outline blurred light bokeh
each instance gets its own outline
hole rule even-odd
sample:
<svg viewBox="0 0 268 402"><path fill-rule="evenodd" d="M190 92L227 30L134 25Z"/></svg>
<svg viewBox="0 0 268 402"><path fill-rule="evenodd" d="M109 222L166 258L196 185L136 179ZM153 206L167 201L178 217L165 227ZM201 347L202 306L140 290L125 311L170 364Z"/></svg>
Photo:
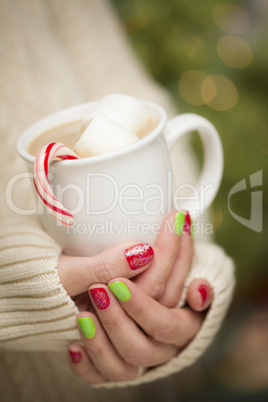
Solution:
<svg viewBox="0 0 268 402"><path fill-rule="evenodd" d="M268 170L268 0L221 1L205 0L112 0L136 51L154 78L169 90L180 112L191 112L203 115L217 127L222 139L225 156L225 169L222 185L212 209L216 240L236 262L237 286L234 301L224 326L215 342L206 355L196 366L184 371L176 382L169 380L175 396L178 388L185 401L195 401L197 393L207 401L268 401L268 218L266 177ZM243 224L234 217L239 216L250 223L253 191L262 195L262 200L258 213L262 215L262 225L254 228ZM233 195L228 206L228 196L232 188L245 178L246 189ZM251 188L250 176L259 171L259 185ZM198 152L198 144L193 143Z"/></svg>

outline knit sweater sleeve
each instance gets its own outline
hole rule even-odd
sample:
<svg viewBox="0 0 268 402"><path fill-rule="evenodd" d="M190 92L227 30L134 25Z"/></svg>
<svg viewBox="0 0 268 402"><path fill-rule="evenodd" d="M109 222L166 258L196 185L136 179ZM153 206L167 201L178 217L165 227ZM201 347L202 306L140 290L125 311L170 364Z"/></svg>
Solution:
<svg viewBox="0 0 268 402"><path fill-rule="evenodd" d="M58 259L61 249L36 223L29 221L5 225L1 225L2 233L0 240L0 258L1 262L0 273L0 347L16 350L63 350L69 342L79 342L80 339L76 324L77 308L60 283L57 271ZM232 260L226 256L221 248L213 244L202 242L195 242L195 255L191 270L186 281L179 306L183 306L187 289L192 280L199 278L207 280L212 286L214 293L214 299L200 330L193 340L175 357L165 364L149 369L140 377L131 382L113 383L106 383L100 386L105 387L135 385L159 379L179 371L195 362L208 347L220 327L231 301L234 287L234 268Z"/></svg>
<svg viewBox="0 0 268 402"><path fill-rule="evenodd" d="M47 350L58 349L72 340L78 340L79 336L75 320L77 309L75 305L64 289L60 282L57 271L58 259L61 249L36 223L29 221L6 224L1 224L0 249L0 347L16 350Z"/></svg>
<svg viewBox="0 0 268 402"><path fill-rule="evenodd" d="M61 249L36 223L29 221L1 226L3 234L0 238L0 258L1 262L0 273L0 347L16 350L62 350L71 342L81 342L76 324L77 308L60 283L57 270L58 260ZM216 245L200 241L195 243L195 255L192 266L186 281L178 307L182 307L185 302L185 297L189 284L196 278L206 279L211 285L214 292L214 299L200 330L193 340L175 357L165 364L147 370L144 374L133 381L117 383L103 383L100 387L109 387L135 385L152 381L162 378L179 371L195 362L211 343L223 320L231 301L234 287L234 268L232 260L226 256L222 249Z"/></svg>

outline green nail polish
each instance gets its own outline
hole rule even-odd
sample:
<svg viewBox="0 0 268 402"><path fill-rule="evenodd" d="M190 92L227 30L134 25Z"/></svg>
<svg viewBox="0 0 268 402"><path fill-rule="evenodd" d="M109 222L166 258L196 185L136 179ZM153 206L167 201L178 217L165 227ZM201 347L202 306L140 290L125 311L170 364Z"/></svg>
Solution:
<svg viewBox="0 0 268 402"><path fill-rule="evenodd" d="M114 282L108 285L109 288L116 297L121 301L127 301L131 298L131 294L127 286L122 282L118 281L119 282Z"/></svg>
<svg viewBox="0 0 268 402"><path fill-rule="evenodd" d="M78 323L81 330L84 336L88 339L93 338L95 334L96 330L94 323L92 318L88 317L82 317L78 318Z"/></svg>
<svg viewBox="0 0 268 402"><path fill-rule="evenodd" d="M185 211L181 211L177 213L175 219L175 232L180 236L182 235L185 219Z"/></svg>
<svg viewBox="0 0 268 402"><path fill-rule="evenodd" d="M193 237L192 222L190 215L188 211L180 211L176 214L175 221L175 229L176 233L180 236L182 235L182 233L190 235Z"/></svg>

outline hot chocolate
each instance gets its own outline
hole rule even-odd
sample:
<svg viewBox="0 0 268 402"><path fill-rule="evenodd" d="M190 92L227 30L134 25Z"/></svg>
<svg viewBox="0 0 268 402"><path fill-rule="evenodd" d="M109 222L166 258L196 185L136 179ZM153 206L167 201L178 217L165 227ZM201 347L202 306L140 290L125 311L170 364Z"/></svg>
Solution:
<svg viewBox="0 0 268 402"><path fill-rule="evenodd" d="M82 121L78 121L59 126L45 132L30 143L28 150L31 155L35 156L42 147L47 144L53 142L58 142L63 143L70 148L81 158L109 153L127 147L152 132L157 124L151 116L146 106L141 102L127 95L117 94L107 96L97 103L89 115Z"/></svg>

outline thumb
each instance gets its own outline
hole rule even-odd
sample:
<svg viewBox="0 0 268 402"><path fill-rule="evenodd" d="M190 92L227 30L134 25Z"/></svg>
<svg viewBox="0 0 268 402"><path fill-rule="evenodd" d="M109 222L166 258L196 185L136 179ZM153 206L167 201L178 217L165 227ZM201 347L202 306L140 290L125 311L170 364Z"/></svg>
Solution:
<svg viewBox="0 0 268 402"><path fill-rule="evenodd" d="M151 246L147 243L140 243L138 244L128 243L120 244L106 249L98 255L91 257L75 257L62 254L59 259L58 272L62 285L71 297L75 296L88 290L88 287L96 283L101 283L106 284L115 277L119 277L132 278L147 269L154 257L154 252Z"/></svg>

